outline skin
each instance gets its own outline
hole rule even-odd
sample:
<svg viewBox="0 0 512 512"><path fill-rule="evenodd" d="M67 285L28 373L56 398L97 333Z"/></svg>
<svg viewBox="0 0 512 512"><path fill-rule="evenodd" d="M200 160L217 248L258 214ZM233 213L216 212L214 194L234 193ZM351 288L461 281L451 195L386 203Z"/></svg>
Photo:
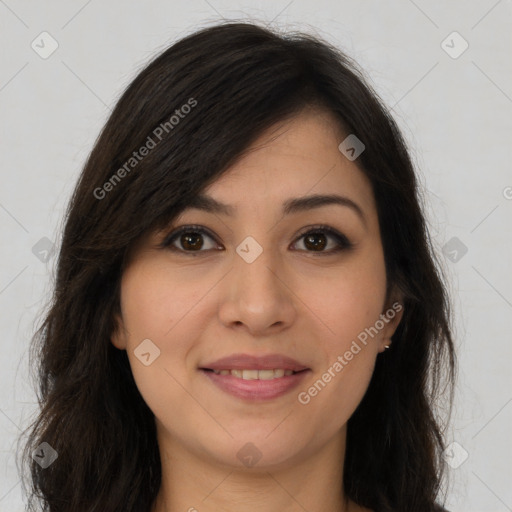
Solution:
<svg viewBox="0 0 512 512"><path fill-rule="evenodd" d="M147 235L136 249L121 281L121 315L111 343L127 352L136 384L155 417L162 464L162 485L152 512L189 511L285 512L348 511L367 511L345 498L342 484L347 422L366 392L377 359L398 325L402 311L381 329L306 406L297 401L298 392L305 391L327 371L365 328L373 325L398 297L386 298L386 275L376 207L370 183L355 162L349 161L337 148L345 136L331 114L310 108L265 132L231 168L205 190L208 195L237 209L233 217L188 208L165 230ZM234 397L217 388L197 369L206 363L239 352L260 355L278 352L294 358L311 369L299 387L276 399L257 403ZM282 217L281 207L284 200L308 195L334 193L348 197L362 209L364 221L349 207L332 204ZM179 236L174 242L176 252L158 246L171 231L185 224L198 224L209 229L217 238L200 237L204 247L190 249ZM354 247L326 254L336 246L336 240L324 232L325 248L316 251L301 234L314 224L325 224L347 236ZM254 262L248 263L234 251L247 236L252 236L264 250ZM150 338L161 354L147 367L133 353L142 340ZM254 467L245 467L236 455L250 441L262 455Z"/></svg>

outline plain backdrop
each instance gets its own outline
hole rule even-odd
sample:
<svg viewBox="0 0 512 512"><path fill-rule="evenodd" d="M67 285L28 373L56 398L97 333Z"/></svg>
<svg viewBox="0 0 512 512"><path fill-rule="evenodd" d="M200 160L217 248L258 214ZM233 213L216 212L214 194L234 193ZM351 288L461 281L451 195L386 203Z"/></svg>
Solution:
<svg viewBox="0 0 512 512"><path fill-rule="evenodd" d="M178 38L223 19L254 20L282 28L311 32L336 44L359 63L403 130L419 172L433 240L450 280L460 369L452 423L446 437L451 449L445 454L451 466L448 507L453 512L504 512L512 510L512 409L510 317L512 312L511 237L512 190L511 156L512 70L512 5L510 0L436 1L277 0L270 2L249 0L123 1L76 0L44 2L0 0L0 39L1 45L0 104L1 111L0 222L2 244L0 278L0 512L23 511L23 497L15 462L16 438L35 412L36 397L28 373L27 359L29 342L51 288L55 262L54 243L58 246L64 208L90 149L117 99L144 64Z"/></svg>

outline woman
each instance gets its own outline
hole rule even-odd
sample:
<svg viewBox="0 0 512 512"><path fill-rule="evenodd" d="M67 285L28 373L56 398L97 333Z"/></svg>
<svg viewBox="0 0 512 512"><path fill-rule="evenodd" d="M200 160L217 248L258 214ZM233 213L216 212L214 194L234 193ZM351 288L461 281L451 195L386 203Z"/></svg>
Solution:
<svg viewBox="0 0 512 512"><path fill-rule="evenodd" d="M439 511L443 440L434 406L443 382L453 383L454 357L446 294L429 242L414 171L403 140L392 118L346 56L326 43L301 33L280 35L249 23L225 23L191 34L164 51L135 78L117 104L88 159L68 209L53 301L34 344L39 373L41 412L31 428L24 459L30 462L33 511L39 499L49 511L311 511Z"/></svg>

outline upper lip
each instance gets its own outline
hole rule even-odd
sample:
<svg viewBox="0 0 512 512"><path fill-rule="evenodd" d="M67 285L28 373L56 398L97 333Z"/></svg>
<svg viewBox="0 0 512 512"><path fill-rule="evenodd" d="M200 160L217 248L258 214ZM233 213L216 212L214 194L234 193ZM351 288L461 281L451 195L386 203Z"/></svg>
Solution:
<svg viewBox="0 0 512 512"><path fill-rule="evenodd" d="M206 364L200 367L203 369L220 370L229 369L242 370L246 369L253 370L265 370L278 369L291 370L296 372L308 369L308 367L289 357L281 354L271 354L260 356L239 353L231 355Z"/></svg>

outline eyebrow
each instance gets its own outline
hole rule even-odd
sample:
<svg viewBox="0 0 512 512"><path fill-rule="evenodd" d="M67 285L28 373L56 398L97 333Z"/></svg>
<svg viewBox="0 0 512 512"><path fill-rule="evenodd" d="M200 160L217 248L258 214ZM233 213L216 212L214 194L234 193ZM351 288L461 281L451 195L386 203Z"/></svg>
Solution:
<svg viewBox="0 0 512 512"><path fill-rule="evenodd" d="M329 205L338 205L351 208L360 218L366 225L366 219L363 211L359 205L347 197L335 194L315 194L311 195L288 199L283 203L282 214L287 215L300 212L307 211ZM229 216L233 216L236 210L232 205L228 205L218 201L210 196L202 194L199 194L191 200L186 209L192 208L215 214L221 214Z"/></svg>

